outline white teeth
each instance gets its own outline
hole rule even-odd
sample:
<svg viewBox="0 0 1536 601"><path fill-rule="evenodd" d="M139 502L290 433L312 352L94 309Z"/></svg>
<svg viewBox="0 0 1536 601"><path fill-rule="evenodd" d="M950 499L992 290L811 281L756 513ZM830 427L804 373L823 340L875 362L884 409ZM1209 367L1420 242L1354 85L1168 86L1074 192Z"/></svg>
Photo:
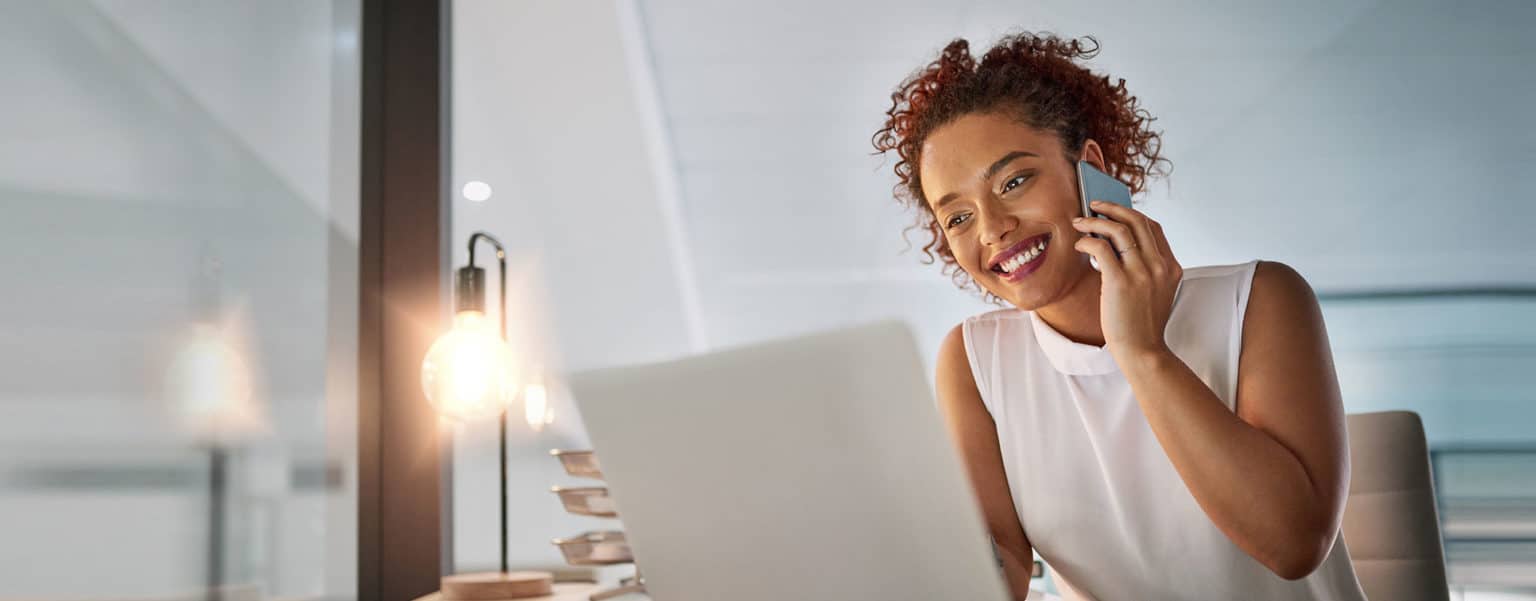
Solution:
<svg viewBox="0 0 1536 601"><path fill-rule="evenodd" d="M1000 264L1000 267L1005 274L1010 274L1015 271L1020 267L1032 261L1042 253L1046 245L1046 240L1042 240L1024 252L1018 254L1006 261Z"/></svg>

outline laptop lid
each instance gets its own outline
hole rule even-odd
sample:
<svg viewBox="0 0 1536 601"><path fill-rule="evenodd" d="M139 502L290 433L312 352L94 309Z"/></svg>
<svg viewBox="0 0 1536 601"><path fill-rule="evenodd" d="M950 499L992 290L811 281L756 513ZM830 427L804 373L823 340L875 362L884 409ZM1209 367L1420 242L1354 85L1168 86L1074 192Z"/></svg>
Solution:
<svg viewBox="0 0 1536 601"><path fill-rule="evenodd" d="M960 461L945 433L912 334L898 322L884 323L733 349L659 364L602 370L575 375L570 384L651 597L667 601L781 601L787 599L971 600L1001 601L1006 598L986 531Z"/></svg>

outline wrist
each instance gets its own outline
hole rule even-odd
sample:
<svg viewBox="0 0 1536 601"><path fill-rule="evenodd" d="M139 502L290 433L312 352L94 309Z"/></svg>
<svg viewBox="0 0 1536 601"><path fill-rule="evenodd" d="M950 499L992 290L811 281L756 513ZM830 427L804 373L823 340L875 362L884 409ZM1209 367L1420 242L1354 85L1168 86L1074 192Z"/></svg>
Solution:
<svg viewBox="0 0 1536 601"><path fill-rule="evenodd" d="M1165 368L1173 361L1179 361L1176 355L1164 344L1134 347L1126 347L1115 353L1115 357L1122 370L1128 374L1158 371Z"/></svg>

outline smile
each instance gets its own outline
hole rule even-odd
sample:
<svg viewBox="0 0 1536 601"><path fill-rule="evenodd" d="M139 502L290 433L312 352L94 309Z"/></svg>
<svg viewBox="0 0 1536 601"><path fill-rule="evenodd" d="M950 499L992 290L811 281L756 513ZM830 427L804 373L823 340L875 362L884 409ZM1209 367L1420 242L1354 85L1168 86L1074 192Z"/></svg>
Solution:
<svg viewBox="0 0 1536 601"><path fill-rule="evenodd" d="M991 271L999 274L1006 280L1017 281L1037 269L1043 261L1050 239L1049 234L1043 234L1022 241L993 257L989 263Z"/></svg>

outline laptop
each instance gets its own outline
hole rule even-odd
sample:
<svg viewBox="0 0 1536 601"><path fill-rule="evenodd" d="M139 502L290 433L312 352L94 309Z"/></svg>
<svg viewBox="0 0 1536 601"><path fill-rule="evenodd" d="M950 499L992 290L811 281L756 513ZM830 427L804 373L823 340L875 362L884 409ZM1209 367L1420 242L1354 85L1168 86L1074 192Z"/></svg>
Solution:
<svg viewBox="0 0 1536 601"><path fill-rule="evenodd" d="M884 323L743 347L658 364L593 371L575 375L569 383L651 598L662 601L909 600L1006 601L1005 590L978 507L935 405L913 335L899 322Z"/></svg>

